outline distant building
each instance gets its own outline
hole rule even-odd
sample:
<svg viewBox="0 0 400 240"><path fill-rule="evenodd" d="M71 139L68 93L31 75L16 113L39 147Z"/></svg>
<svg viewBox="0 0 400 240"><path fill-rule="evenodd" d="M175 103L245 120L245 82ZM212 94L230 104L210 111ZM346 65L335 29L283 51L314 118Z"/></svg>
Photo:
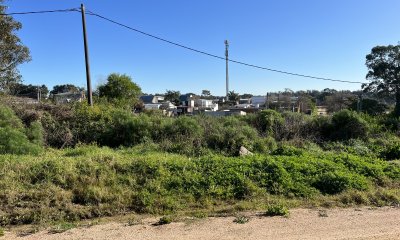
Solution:
<svg viewBox="0 0 400 240"><path fill-rule="evenodd" d="M266 101L267 101L267 97L265 96L255 96L251 97L251 104L255 106L261 106L265 105Z"/></svg>
<svg viewBox="0 0 400 240"><path fill-rule="evenodd" d="M245 116L246 114L246 112L242 111L224 110L226 111L205 111L204 114L208 116L216 117L233 116Z"/></svg>
<svg viewBox="0 0 400 240"><path fill-rule="evenodd" d="M194 102L194 106L196 110L203 110L218 111L218 103L214 103L216 102L214 100L204 99L195 99Z"/></svg>
<svg viewBox="0 0 400 240"><path fill-rule="evenodd" d="M159 103L164 101L164 97L162 96L146 95L142 96L141 95L140 100L145 104L152 104Z"/></svg>
<svg viewBox="0 0 400 240"><path fill-rule="evenodd" d="M192 94L184 94L179 97L179 100L181 104L180 106L177 106L177 113L178 115L187 114L193 114L194 106L194 97L196 97Z"/></svg>
<svg viewBox="0 0 400 240"><path fill-rule="evenodd" d="M324 116L328 115L328 110L326 106L316 106L317 111L317 115L321 115Z"/></svg>

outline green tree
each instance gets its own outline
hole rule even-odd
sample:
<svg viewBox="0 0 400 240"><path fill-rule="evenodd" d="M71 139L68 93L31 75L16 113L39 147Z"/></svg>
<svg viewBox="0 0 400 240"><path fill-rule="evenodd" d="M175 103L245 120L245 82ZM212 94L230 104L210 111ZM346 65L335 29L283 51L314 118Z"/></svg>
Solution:
<svg viewBox="0 0 400 240"><path fill-rule="evenodd" d="M202 90L202 94L200 94L204 97L208 97L211 96L211 92L208 90Z"/></svg>
<svg viewBox="0 0 400 240"><path fill-rule="evenodd" d="M141 88L137 84L133 82L131 77L125 74L112 73L108 76L106 85L99 86L98 90L100 97L104 97L110 100L122 100L124 101L137 100L141 93Z"/></svg>
<svg viewBox="0 0 400 240"><path fill-rule="evenodd" d="M30 56L29 49L23 45L19 37L14 33L22 28L22 24L14 20L11 16L0 15L0 91L4 92L9 93L11 87L15 84L21 82L21 77L17 68L19 64L26 62L30 60ZM6 7L3 3L5 1L0 0L0 14L5 13Z"/></svg>
<svg viewBox="0 0 400 240"><path fill-rule="evenodd" d="M75 93L79 92L83 90L83 88L78 87L72 84L64 84L62 85L56 85L54 86L52 91L50 91L50 94L55 94L71 92L71 93Z"/></svg>
<svg viewBox="0 0 400 240"><path fill-rule="evenodd" d="M352 110L356 111L361 110L359 111L364 112L370 115L376 116L385 113L388 108L389 108L386 104L382 103L375 99L371 99L365 98L367 99L362 99L360 102L358 99L352 103L351 108Z"/></svg>
<svg viewBox="0 0 400 240"><path fill-rule="evenodd" d="M180 104L180 100L179 98L181 94L179 91L167 90L166 89L166 93L164 95L166 101L170 101L172 103L176 105L179 105Z"/></svg>
<svg viewBox="0 0 400 240"><path fill-rule="evenodd" d="M397 45L379 46L372 48L371 53L366 56L366 65L369 70L366 78L371 82L367 84L363 84L363 90L366 92L375 92L382 96L395 96L396 102L394 112L394 116L400 116L400 44Z"/></svg>
<svg viewBox="0 0 400 240"><path fill-rule="evenodd" d="M49 91L46 85L38 86L29 84L29 85L22 84L20 83L16 83L12 88L10 92L10 94L17 96L20 96L33 98L37 98L38 90L40 91L42 98L46 97L48 95Z"/></svg>
<svg viewBox="0 0 400 240"><path fill-rule="evenodd" d="M227 96L229 101L237 103L240 99L240 97L239 93L235 93L234 91L229 91Z"/></svg>

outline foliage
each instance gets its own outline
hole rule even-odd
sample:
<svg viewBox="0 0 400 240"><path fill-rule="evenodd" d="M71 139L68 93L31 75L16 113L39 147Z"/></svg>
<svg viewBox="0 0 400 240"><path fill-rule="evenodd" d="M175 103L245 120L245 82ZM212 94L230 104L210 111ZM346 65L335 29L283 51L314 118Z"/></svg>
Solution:
<svg viewBox="0 0 400 240"><path fill-rule="evenodd" d="M235 223L240 224L244 224L248 222L249 222L249 218L243 215L238 215L238 217L237 215L233 221Z"/></svg>
<svg viewBox="0 0 400 240"><path fill-rule="evenodd" d="M235 93L234 91L229 91L227 95L228 100L232 102L238 102L240 100L240 96L239 93Z"/></svg>
<svg viewBox="0 0 400 240"><path fill-rule="evenodd" d="M21 77L17 68L18 65L30 60L30 56L29 49L23 45L19 37L15 33L22 28L21 24L13 19L12 16L0 15L0 24L1 28L0 35L0 90L6 93L10 93L12 86L20 82ZM4 5L3 0L0 0L0 13L3 14L5 13L7 7Z"/></svg>
<svg viewBox="0 0 400 240"><path fill-rule="evenodd" d="M83 91L83 89L72 84L64 84L62 85L56 85L52 88L54 89L50 91L50 94L69 93L67 92L76 93L82 91Z"/></svg>
<svg viewBox="0 0 400 240"><path fill-rule="evenodd" d="M383 114L388 110L388 106L386 104L382 103L375 99L363 99L360 101L354 101L351 106L351 109L355 111L361 110L360 111L368 114L372 116L382 115Z"/></svg>
<svg viewBox="0 0 400 240"><path fill-rule="evenodd" d="M400 78L399 74L400 70L400 45L389 45L387 46L377 46L371 49L371 53L366 56L366 65L369 70L366 77L371 82L367 84L363 84L364 91L369 92L375 92L382 96L395 96L396 102L394 113L396 117L400 116L400 88L397 86L400 82Z"/></svg>
<svg viewBox="0 0 400 240"><path fill-rule="evenodd" d="M281 196L286 199L303 199L307 202L328 198L342 204L348 191L358 191L365 194L377 188L384 188L388 186L397 186L400 180L400 166L374 157L361 157L350 154L324 152L311 154L305 151L301 155L279 156L257 155L246 157L225 157L216 154L200 157L186 157L182 155L163 153L147 144L130 148L113 149L82 145L70 149L46 151L40 158L30 156L0 155L0 170L2 174L0 181L0 207L2 211L1 225L55 221L75 221L81 219L112 215L127 212L170 214L180 210L212 208L218 204L231 204L238 201L262 201L269 198ZM367 204L398 204L400 200L400 191L367 197ZM280 207L270 211L275 213L285 209Z"/></svg>
<svg viewBox="0 0 400 240"><path fill-rule="evenodd" d="M179 98L181 94L180 91L166 90L166 93L164 94L166 102L167 101L169 101L177 106L180 105L180 100Z"/></svg>
<svg viewBox="0 0 400 240"><path fill-rule="evenodd" d="M23 97L27 97L37 99L38 95L38 92L39 90L42 97L43 98L44 98L48 95L49 91L46 85L39 86L31 85L32 84L27 85L20 83L16 83L18 84L14 84L10 90L10 94Z"/></svg>
<svg viewBox="0 0 400 240"><path fill-rule="evenodd" d="M368 135L369 127L366 121L360 117L357 113L347 110L343 110L334 114L332 118L332 122L330 132L330 139L337 140L345 140L353 138L363 138L365 139Z"/></svg>
<svg viewBox="0 0 400 240"><path fill-rule="evenodd" d="M137 84L133 82L131 77L125 74L121 74L113 73L108 76L106 85L99 86L98 90L100 97L104 97L110 100L116 100L120 101L133 99L137 99L141 93L141 88Z"/></svg>
<svg viewBox="0 0 400 240"><path fill-rule="evenodd" d="M279 138L280 131L284 123L284 119L281 114L273 110L263 110L258 114L260 125L261 131L266 133L268 135L274 136L275 138Z"/></svg>
<svg viewBox="0 0 400 240"><path fill-rule="evenodd" d="M0 154L7 154L5 153L13 154L38 154L41 150L40 146L43 142L42 133L43 135L43 130L39 123L32 124L30 128L27 128L27 132L25 132L25 129L21 121L10 108L0 105Z"/></svg>
<svg viewBox="0 0 400 240"><path fill-rule="evenodd" d="M157 225L164 225L169 224L173 222L173 217L169 216L164 216L162 217L161 217L157 223Z"/></svg>
<svg viewBox="0 0 400 240"><path fill-rule="evenodd" d="M212 96L210 90L202 90L201 96L202 95L204 97L211 97Z"/></svg>
<svg viewBox="0 0 400 240"><path fill-rule="evenodd" d="M287 216L289 215L289 211L286 207L281 204L276 204L274 205L269 205L267 209L267 210L264 215L267 216Z"/></svg>

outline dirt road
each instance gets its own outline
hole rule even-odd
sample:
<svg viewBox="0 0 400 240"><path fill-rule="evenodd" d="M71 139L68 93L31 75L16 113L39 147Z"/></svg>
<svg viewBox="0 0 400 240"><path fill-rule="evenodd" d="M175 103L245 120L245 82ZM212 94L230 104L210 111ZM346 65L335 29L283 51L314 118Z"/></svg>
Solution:
<svg viewBox="0 0 400 240"><path fill-rule="evenodd" d="M400 240L400 208L384 208L372 209L366 208L356 209L335 209L321 210L299 209L291 210L290 217L262 217L255 214L248 214L250 221L243 224L233 223L235 217L211 218L196 220L189 220L158 226L153 225L158 219L145 219L141 224L129 226L125 223L114 222L93 226L89 228L77 228L58 234L50 234L47 230L35 234L23 237L19 236L15 233L6 232L5 236L0 239L52 240L77 239L75 240L104 239L126 240L124 239L147 240L169 239L180 240L225 240L248 239L257 240L274 239L322 239L326 240L333 239L374 239L385 240L392 239Z"/></svg>

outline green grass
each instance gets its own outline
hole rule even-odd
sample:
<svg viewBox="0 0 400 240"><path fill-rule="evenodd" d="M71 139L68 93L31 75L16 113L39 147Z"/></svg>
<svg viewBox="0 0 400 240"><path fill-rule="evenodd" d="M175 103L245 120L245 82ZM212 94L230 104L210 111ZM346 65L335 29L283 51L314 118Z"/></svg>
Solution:
<svg viewBox="0 0 400 240"><path fill-rule="evenodd" d="M279 155L257 155L246 157L226 157L219 155L210 155L199 157L192 157L162 152L152 147L141 146L114 150L106 147L101 148L90 145L62 150L47 149L42 156L16 155L0 155L0 225L9 225L39 223L49 223L62 221L69 222L121 214L129 212L167 215L183 213L208 216L230 214L240 211L253 210L264 210L278 202L288 207L369 205L373 206L396 205L400 204L400 165L394 162L387 162L371 156L362 157L346 153L336 153L327 151L313 152L300 151L295 154Z"/></svg>

